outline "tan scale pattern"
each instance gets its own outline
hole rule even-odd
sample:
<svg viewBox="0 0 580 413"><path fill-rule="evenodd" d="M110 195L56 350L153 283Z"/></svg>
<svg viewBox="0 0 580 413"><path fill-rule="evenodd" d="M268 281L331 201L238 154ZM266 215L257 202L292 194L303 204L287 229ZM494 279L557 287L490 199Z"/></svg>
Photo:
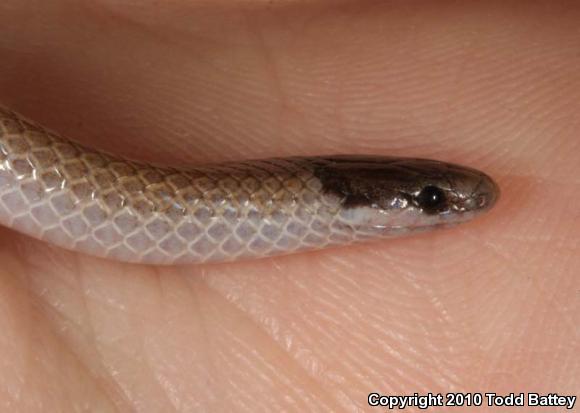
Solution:
<svg viewBox="0 0 580 413"><path fill-rule="evenodd" d="M341 213L339 199L321 194L321 183L313 174L314 158L278 159L227 164L183 170L155 167L147 164L123 160L73 143L5 109L0 108L0 222L34 237L46 240L66 248L129 262L166 264L233 260L245 257L259 257L352 242L360 237Z"/></svg>

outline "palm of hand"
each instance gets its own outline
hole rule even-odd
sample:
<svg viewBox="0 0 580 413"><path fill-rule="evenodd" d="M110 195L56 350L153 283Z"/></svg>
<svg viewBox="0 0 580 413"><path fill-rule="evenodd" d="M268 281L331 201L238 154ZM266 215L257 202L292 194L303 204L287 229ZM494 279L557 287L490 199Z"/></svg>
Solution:
<svg viewBox="0 0 580 413"><path fill-rule="evenodd" d="M368 393L403 394L456 391L503 392L537 391L571 393L579 389L578 332L579 316L578 192L579 160L577 132L580 85L576 12L569 12L552 2L548 25L538 5L518 16L518 28L501 24L514 13L509 4L490 6L486 13L464 6L387 5L358 2L350 6L306 5L174 5L133 7L114 3L67 10L56 1L50 6L10 1L2 17L0 87L4 103L66 134L91 144L137 158L179 163L291 154L360 153L424 156L465 163L489 171L501 184L504 197L490 216L456 229L400 240L264 260L221 265L172 267L127 265L70 253L3 229L2 239L0 404L21 411L72 411L87 406L99 411L353 411L364 410ZM30 23L27 31L18 30L24 17Z"/></svg>

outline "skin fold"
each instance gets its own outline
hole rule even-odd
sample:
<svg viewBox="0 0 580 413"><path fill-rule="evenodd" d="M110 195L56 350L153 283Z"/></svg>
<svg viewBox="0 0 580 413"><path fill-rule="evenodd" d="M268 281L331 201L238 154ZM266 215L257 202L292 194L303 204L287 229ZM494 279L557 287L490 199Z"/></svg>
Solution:
<svg viewBox="0 0 580 413"><path fill-rule="evenodd" d="M162 412L379 411L366 405L369 392L398 395L433 392L551 392L580 394L580 253L580 139L580 6L574 1L407 2L403 1L126 1L6 0L0 4L0 97L3 104L84 144L142 160L183 165L205 162L276 156L352 153L431 158L468 165L492 175L502 189L502 197L491 213L461 227L396 240L284 257L217 265L162 267L123 264L69 252L0 228L0 410L23 412ZM477 412L499 412L503 409L486 407Z"/></svg>

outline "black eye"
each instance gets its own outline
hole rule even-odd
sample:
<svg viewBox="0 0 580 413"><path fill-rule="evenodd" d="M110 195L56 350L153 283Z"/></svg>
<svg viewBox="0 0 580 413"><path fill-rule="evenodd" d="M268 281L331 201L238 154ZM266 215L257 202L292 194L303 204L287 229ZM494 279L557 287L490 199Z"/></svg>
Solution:
<svg viewBox="0 0 580 413"><path fill-rule="evenodd" d="M420 193L416 197L416 201L419 206L423 209L428 212L437 212L443 210L446 204L445 193L439 188L435 186L430 185L423 188Z"/></svg>

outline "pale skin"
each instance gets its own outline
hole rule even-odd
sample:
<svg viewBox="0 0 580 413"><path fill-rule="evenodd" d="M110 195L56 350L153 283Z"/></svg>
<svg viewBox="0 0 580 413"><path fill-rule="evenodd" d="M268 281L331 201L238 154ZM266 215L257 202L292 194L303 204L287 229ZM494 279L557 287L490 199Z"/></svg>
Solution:
<svg viewBox="0 0 580 413"><path fill-rule="evenodd" d="M354 153L429 157L473 166L493 176L502 188L502 198L492 212L474 222L449 230L359 246L231 264L164 267L123 264L66 251L2 228L0 232L0 410L24 412L120 411L155 412L381 411L367 406L368 393L399 394L451 392L554 392L580 395L580 207L580 10L575 2L555 1L440 2L326 1L224 1L156 2L8 0L0 4L0 98L3 104L83 143L142 160L184 165L202 162L273 156Z"/></svg>

